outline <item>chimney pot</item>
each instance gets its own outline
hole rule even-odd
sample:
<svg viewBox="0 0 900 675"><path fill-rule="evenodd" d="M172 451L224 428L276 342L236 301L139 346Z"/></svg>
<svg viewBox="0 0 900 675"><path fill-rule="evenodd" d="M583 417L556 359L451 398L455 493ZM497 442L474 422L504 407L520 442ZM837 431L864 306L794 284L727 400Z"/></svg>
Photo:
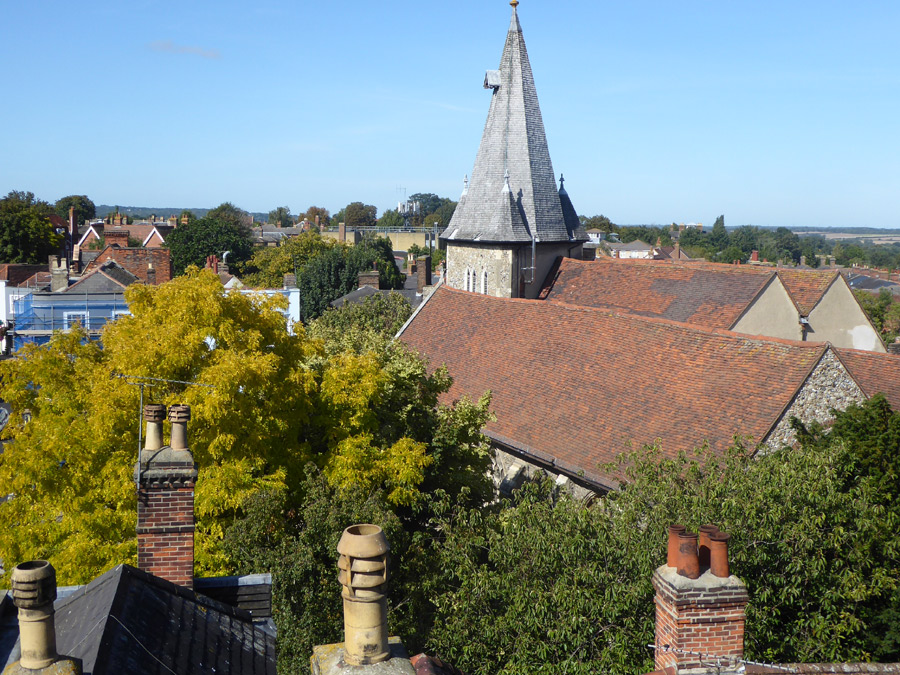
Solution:
<svg viewBox="0 0 900 675"><path fill-rule="evenodd" d="M45 668L58 660L56 645L54 610L53 603L57 596L55 568L48 562L40 560L21 563L12 571L11 580L13 600L18 609L21 655L20 665L25 669L38 670Z"/></svg>
<svg viewBox="0 0 900 675"><path fill-rule="evenodd" d="M186 431L187 423L190 419L190 406L177 404L170 407L168 414L168 418L171 424L171 437L170 446L175 450L184 450L188 448Z"/></svg>
<svg viewBox="0 0 900 675"><path fill-rule="evenodd" d="M686 527L683 525L669 525L668 530L667 566L672 567L677 567L677 563L679 558L679 540L678 535L686 531Z"/></svg>
<svg viewBox="0 0 900 675"><path fill-rule="evenodd" d="M386 586L389 575L388 564L389 545L381 527L370 524L360 524L346 527L337 547L340 557L338 563L343 602L345 635L344 650L344 661L351 666L371 665L387 660L390 656L387 626Z"/></svg>
<svg viewBox="0 0 900 675"><path fill-rule="evenodd" d="M696 579L700 576L698 550L698 534L688 531L678 533L679 545L679 551L678 564L676 565L678 574L691 579Z"/></svg>
<svg viewBox="0 0 900 675"><path fill-rule="evenodd" d="M728 542L731 536L724 532L719 531L710 536L710 570L715 577L726 578L730 576L728 556Z"/></svg>
<svg viewBox="0 0 900 675"><path fill-rule="evenodd" d="M146 404L143 409L143 413L146 423L145 450L157 450L161 448L163 444L162 424L166 417L166 409L165 405L159 404Z"/></svg>
<svg viewBox="0 0 900 675"><path fill-rule="evenodd" d="M719 531L718 527L711 524L700 526L699 531L698 542L699 548L698 553L700 574L709 569L710 565L710 539L711 535Z"/></svg>

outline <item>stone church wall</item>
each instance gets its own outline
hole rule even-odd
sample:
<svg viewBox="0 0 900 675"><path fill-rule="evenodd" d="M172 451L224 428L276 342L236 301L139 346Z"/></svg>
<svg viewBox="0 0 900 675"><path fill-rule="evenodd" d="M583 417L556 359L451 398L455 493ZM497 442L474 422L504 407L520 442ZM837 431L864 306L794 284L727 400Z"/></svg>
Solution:
<svg viewBox="0 0 900 675"><path fill-rule="evenodd" d="M475 270L475 291L481 293L483 273L487 271L488 288L487 295L498 297L512 297L513 280L513 253L509 248L472 244L460 245L448 241L447 257L446 283L452 288L466 290L465 274L469 270Z"/></svg>

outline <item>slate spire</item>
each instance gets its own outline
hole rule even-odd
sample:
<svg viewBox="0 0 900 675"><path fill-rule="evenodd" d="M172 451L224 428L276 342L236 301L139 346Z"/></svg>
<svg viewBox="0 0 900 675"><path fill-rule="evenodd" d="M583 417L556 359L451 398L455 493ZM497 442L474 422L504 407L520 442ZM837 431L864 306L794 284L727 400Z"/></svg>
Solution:
<svg viewBox="0 0 900 675"><path fill-rule="evenodd" d="M510 3L513 7L509 30L498 70L487 71L484 87L492 90L491 103L480 146L465 198L457 207L449 225L441 236L452 241L506 242L530 242L533 234L539 243L554 242L586 241L587 237L573 225L571 218L567 220L556 184L533 77L515 3ZM504 190L504 175L509 172L509 183L513 200L520 212L519 219L524 227L510 227L509 219L496 217L508 209L510 197Z"/></svg>

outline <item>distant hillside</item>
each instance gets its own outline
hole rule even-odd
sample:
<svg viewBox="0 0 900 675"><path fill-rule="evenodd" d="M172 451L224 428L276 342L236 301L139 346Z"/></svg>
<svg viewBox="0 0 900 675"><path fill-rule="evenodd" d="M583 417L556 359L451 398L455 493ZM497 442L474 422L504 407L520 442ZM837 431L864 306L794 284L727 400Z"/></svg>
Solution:
<svg viewBox="0 0 900 675"><path fill-rule="evenodd" d="M204 217L211 209L207 208L161 207L147 207L121 206L101 204L96 206L96 211L97 217L102 218L112 213L118 212L132 217L136 219L146 218L153 214L159 217L167 218L173 215L177 217L185 210L190 211L198 218ZM265 213L252 212L255 221L266 221L269 214Z"/></svg>

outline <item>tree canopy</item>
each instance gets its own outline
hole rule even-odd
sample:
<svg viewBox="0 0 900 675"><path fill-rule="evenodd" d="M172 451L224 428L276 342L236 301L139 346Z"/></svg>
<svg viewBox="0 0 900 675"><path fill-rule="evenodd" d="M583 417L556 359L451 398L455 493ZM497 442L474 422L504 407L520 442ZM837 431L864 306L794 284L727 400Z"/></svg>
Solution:
<svg viewBox="0 0 900 675"><path fill-rule="evenodd" d="M70 195L59 199L54 205L54 209L57 215L68 221L70 207L74 207L74 222L78 227L86 221L96 217L96 208L94 202L85 195Z"/></svg>
<svg viewBox="0 0 900 675"><path fill-rule="evenodd" d="M55 334L47 346L27 346L13 359L0 363L0 395L15 411L4 431L7 443L0 457L0 485L13 497L0 505L0 559L7 561L51 559L62 583L83 583L115 564L135 561L135 491L132 474L137 445L138 391L118 375L145 376L212 385L213 389L172 383L147 390L149 401L192 405L189 441L200 472L195 495L197 575L227 573L233 568L221 547L221 535L249 497L263 489L280 491L292 500L300 499L307 462L314 462L337 490L356 485L383 491L388 505L409 508L419 500L420 490L454 475L450 439L477 434L484 419L476 414L465 428L454 426L468 408L438 406L437 399L450 385L446 371L427 372L424 363L399 344L375 337L330 346L307 336L301 326L289 335L283 314L285 300L226 291L210 271L192 269L185 275L160 286L133 285L125 292L131 314L107 325L100 343L86 341L80 330ZM21 412L31 410L31 419L26 423Z"/></svg>
<svg viewBox="0 0 900 675"><path fill-rule="evenodd" d="M45 263L49 255L57 252L62 241L62 236L56 233L49 219L50 215L54 213L53 208L46 202L36 199L32 192L11 191L0 202L0 262L9 263Z"/></svg>
<svg viewBox="0 0 900 675"><path fill-rule="evenodd" d="M294 220L289 207L285 206L280 206L268 213L267 221L269 225L275 225L279 227L292 227Z"/></svg>
<svg viewBox="0 0 900 675"><path fill-rule="evenodd" d="M347 228L368 227L372 227L376 225L377 207L371 205L367 205L357 201L349 204L334 217L337 222L344 222Z"/></svg>
<svg viewBox="0 0 900 675"><path fill-rule="evenodd" d="M280 288L285 274L298 274L316 256L335 247L346 247L331 239L327 239L314 232L307 232L294 237L285 238L279 247L262 247L254 249L252 256L244 267L244 273L241 277L242 282L247 285L259 288Z"/></svg>
<svg viewBox="0 0 900 675"><path fill-rule="evenodd" d="M436 654L474 675L550 673L589 674L600 672L644 673L652 670L652 652L645 647L654 641L653 571L666 560L666 526L679 522L696 531L700 524L714 523L732 535L729 547L730 568L749 588L745 648L746 657L771 662L829 662L875 658L886 662L900 657L900 508L897 501L900 448L900 419L879 396L839 414L832 430L798 428L803 445L756 457L738 442L723 458L704 449L670 458L653 446L626 452L610 469L622 478L622 488L586 507L550 482L528 482L511 500L487 505L466 499L466 490L427 490L415 512L389 507L382 492L360 489L340 492L312 469L301 502L293 505L274 492L259 496L226 537L242 570L271 569L276 575L274 602L281 652L287 668L303 669L313 645L338 641L341 635L340 588L334 576L335 547L342 528L355 521L382 523L392 545L392 586L389 598L390 625L411 650Z"/></svg>
<svg viewBox="0 0 900 675"><path fill-rule="evenodd" d="M166 245L171 252L173 268L176 275L183 274L187 267L191 265L203 266L208 255L216 255L221 259L225 251L229 251L228 262L240 264L249 259L252 253L251 234L247 222L248 214L227 202L209 212L204 217L176 227L166 238Z"/></svg>

